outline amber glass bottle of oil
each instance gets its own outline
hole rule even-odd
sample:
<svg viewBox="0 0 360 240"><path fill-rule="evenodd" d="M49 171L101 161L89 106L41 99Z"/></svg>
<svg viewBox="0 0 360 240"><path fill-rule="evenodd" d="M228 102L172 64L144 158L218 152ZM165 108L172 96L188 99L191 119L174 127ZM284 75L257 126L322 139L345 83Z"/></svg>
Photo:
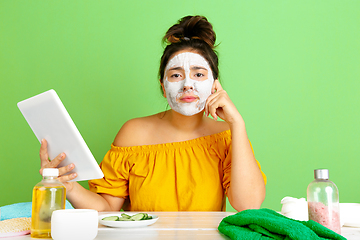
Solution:
<svg viewBox="0 0 360 240"><path fill-rule="evenodd" d="M47 168L43 170L43 177L42 181L35 185L33 190L32 203L32 212L31 235L32 238L51 238L51 215L54 210L65 209L66 191L65 187L57 178L59 174L59 170L54 168Z"/></svg>

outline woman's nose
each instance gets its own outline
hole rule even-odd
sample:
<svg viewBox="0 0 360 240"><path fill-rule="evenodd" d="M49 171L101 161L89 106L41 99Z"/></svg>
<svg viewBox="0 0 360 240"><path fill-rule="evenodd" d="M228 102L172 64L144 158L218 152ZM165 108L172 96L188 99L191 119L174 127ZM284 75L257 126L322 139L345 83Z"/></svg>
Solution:
<svg viewBox="0 0 360 240"><path fill-rule="evenodd" d="M183 88L183 92L189 91L190 90L194 90L194 84L192 80L191 81L190 76L186 75L186 78L184 79Z"/></svg>
<svg viewBox="0 0 360 240"><path fill-rule="evenodd" d="M194 90L193 86L184 86L183 88L183 92L189 91L190 90Z"/></svg>

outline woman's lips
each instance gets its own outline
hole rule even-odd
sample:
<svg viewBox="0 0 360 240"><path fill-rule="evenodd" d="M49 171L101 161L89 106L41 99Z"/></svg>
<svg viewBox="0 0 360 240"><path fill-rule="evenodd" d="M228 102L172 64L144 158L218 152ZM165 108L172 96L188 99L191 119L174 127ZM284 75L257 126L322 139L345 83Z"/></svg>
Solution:
<svg viewBox="0 0 360 240"><path fill-rule="evenodd" d="M183 96L185 97L181 97L180 100L180 101L185 102L193 102L197 100L198 98L194 96Z"/></svg>

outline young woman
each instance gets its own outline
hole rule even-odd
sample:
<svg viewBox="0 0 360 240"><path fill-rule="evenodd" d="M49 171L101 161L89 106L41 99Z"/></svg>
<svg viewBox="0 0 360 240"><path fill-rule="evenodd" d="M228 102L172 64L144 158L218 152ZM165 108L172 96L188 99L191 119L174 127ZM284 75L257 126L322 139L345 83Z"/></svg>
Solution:
<svg viewBox="0 0 360 240"><path fill-rule="evenodd" d="M266 178L254 156L246 131L244 120L218 81L218 58L214 50L216 37L212 27L205 17L197 16L189 16L183 18L168 30L164 38L168 44L161 59L159 75L161 88L171 108L170 110L146 117L129 120L120 129L110 149L100 165L105 178L89 181L90 190L85 189L79 183L67 181L75 178L77 174L66 174L74 168L73 164L60 168L60 179L66 186L68 199L75 208L91 208L101 211L117 211L122 208L135 211L218 211L225 210L225 200L227 196L231 205L238 211L251 208L259 208L264 199ZM43 139L40 150L41 168L56 167L66 157L63 152L52 161L48 161L47 144ZM217 121L219 117L222 121Z"/></svg>

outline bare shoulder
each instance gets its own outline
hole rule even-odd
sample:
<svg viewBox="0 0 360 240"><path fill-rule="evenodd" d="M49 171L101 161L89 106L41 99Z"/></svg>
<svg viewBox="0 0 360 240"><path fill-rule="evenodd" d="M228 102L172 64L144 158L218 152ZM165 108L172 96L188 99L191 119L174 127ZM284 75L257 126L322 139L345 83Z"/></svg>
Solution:
<svg viewBox="0 0 360 240"><path fill-rule="evenodd" d="M210 118L208 118L206 126L207 126L208 131L209 131L207 135L217 134L218 133L226 131L230 129L230 127L228 123L224 121L217 121Z"/></svg>
<svg viewBox="0 0 360 240"><path fill-rule="evenodd" d="M230 129L230 127L228 123L224 121L216 121L216 125L217 129L221 132L226 131Z"/></svg>
<svg viewBox="0 0 360 240"><path fill-rule="evenodd" d="M116 146L123 147L133 146L146 145L146 138L147 140L149 135L150 137L156 123L157 115L152 115L150 116L132 119L125 122L119 131L116 136L113 144Z"/></svg>

